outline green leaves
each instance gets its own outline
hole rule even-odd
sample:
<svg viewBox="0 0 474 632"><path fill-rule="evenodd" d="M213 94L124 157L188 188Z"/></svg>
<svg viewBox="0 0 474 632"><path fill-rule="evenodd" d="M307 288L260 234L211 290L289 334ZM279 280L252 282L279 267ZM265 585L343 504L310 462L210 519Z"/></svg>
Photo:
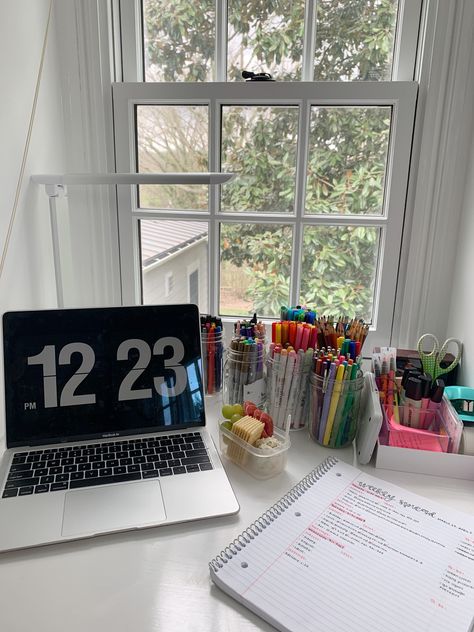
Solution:
<svg viewBox="0 0 474 632"><path fill-rule="evenodd" d="M220 168L240 174L238 178L221 189L221 210L255 212L255 222L243 224L221 222L221 263L233 270L230 276L245 312L249 304L262 315L278 315L280 305L288 302L292 251L292 230L288 226L258 223L258 214L294 212L296 161L298 137L298 109L290 107L224 106ZM388 107L341 107L313 107L308 160L305 212L314 214L371 215L382 214L391 113ZM304 226L301 268L301 301L315 306L321 312L341 313L370 320L378 254L379 230L368 226L320 226ZM334 81L389 79L398 0L317 0L315 79ZM229 0L228 25L229 53L227 62L229 80L241 80L241 70L268 71L279 81L301 79L305 0ZM145 63L148 81L210 81L215 63L215 0L202 0L198 4L187 0L143 0L145 23ZM140 156L144 170L163 170L172 163L174 171L198 171L207 168L207 126L188 127L183 137L179 139L179 128L163 116L161 122L147 127L147 144ZM164 208L207 208L206 191L201 190L197 204L195 191L161 187L160 199L156 190L141 188L141 194ZM167 129L168 147L156 146Z"/></svg>

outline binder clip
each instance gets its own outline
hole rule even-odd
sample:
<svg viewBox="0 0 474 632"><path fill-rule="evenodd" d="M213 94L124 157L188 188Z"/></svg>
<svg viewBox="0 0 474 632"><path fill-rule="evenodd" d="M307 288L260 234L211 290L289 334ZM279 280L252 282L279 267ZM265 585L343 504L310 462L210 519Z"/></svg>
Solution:
<svg viewBox="0 0 474 632"><path fill-rule="evenodd" d="M260 81L275 81L269 73L264 72L260 73L255 73L250 71L242 70L242 76L247 82Z"/></svg>

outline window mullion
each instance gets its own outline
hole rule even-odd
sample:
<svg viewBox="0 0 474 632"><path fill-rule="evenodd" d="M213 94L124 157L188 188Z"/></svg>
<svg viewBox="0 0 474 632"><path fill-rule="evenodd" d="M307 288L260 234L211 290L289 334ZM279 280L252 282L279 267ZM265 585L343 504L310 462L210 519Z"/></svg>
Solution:
<svg viewBox="0 0 474 632"><path fill-rule="evenodd" d="M317 0L306 0L305 7L305 17L302 67L302 81L313 81L314 77L314 62L316 39L316 32L317 26L316 22L317 6Z"/></svg>
<svg viewBox="0 0 474 632"><path fill-rule="evenodd" d="M227 79L227 38L228 32L227 27L228 5L228 0L216 0L216 15L215 48L215 81L220 82L225 82Z"/></svg>
<svg viewBox="0 0 474 632"><path fill-rule="evenodd" d="M303 226L302 221L304 213L305 204L306 178L308 154L309 131L310 119L310 106L309 101L305 99L300 103L300 111L298 135L298 142L296 172L295 203L295 210L296 220L293 231L293 248L291 266L290 297L290 303L296 306L299 302L301 280L301 268L303 233Z"/></svg>

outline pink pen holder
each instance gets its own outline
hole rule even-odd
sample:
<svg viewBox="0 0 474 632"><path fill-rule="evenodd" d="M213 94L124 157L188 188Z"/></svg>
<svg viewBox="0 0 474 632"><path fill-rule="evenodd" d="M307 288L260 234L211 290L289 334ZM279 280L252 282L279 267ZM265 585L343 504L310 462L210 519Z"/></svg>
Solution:
<svg viewBox="0 0 474 632"><path fill-rule="evenodd" d="M408 413L408 407L398 407L398 411L394 406L384 406L383 409L384 416L379 439L382 445L388 445L388 446L440 452L447 452L449 444L449 437L445 427L443 419L439 411L420 411L421 418L417 417L419 428L409 427L397 422L397 414L399 420L411 418Z"/></svg>

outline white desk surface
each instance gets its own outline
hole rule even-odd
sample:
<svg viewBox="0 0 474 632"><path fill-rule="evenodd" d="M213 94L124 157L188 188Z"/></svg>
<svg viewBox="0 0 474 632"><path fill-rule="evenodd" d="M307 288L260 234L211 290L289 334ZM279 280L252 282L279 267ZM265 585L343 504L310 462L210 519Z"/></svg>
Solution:
<svg viewBox="0 0 474 632"><path fill-rule="evenodd" d="M92 539L43 547L0 555L0 629L4 632L153 632L195 631L200 632L224 632L260 630L271 631L271 627L212 584L207 563L256 518L281 497L316 465L331 454L352 464L352 448L333 450L318 447L304 430L291 433L291 446L286 470L276 477L266 481L256 480L233 464L225 465L241 507L237 516L104 536ZM403 473L361 466L364 471L452 507L474 515L474 482ZM219 400L207 398L209 428L218 446L217 422L220 406Z"/></svg>

